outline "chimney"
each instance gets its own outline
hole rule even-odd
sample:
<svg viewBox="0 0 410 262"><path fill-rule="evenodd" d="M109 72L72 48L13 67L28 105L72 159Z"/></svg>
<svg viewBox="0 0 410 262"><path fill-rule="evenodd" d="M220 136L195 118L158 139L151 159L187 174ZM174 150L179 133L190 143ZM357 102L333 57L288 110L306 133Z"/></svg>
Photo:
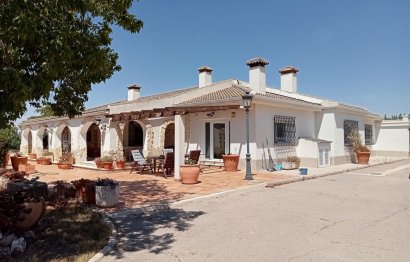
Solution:
<svg viewBox="0 0 410 262"><path fill-rule="evenodd" d="M207 66L203 66L198 69L199 73L199 88L201 88L212 84L212 73L213 69Z"/></svg>
<svg viewBox="0 0 410 262"><path fill-rule="evenodd" d="M127 100L130 101L135 100L139 98L140 98L140 92L141 86L140 86L136 84L128 86L128 93Z"/></svg>
<svg viewBox="0 0 410 262"><path fill-rule="evenodd" d="M269 64L270 63L266 60L262 58L258 57L259 58L254 58L247 61L246 63L249 67L249 80L250 88L258 93L266 94L266 73L265 66Z"/></svg>
<svg viewBox="0 0 410 262"><path fill-rule="evenodd" d="M287 66L279 70L279 72L281 75L281 90L288 91L288 92L297 93L297 76L296 76L299 71L299 70L291 66Z"/></svg>

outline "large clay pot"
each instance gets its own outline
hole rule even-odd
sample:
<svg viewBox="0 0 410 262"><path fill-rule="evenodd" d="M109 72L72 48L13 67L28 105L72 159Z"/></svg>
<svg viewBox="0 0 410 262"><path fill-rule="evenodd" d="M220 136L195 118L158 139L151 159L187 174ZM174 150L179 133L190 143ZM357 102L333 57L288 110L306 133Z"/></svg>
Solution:
<svg viewBox="0 0 410 262"><path fill-rule="evenodd" d="M88 204L95 204L95 183L92 183L84 185L81 188L80 196L83 203Z"/></svg>
<svg viewBox="0 0 410 262"><path fill-rule="evenodd" d="M369 159L371 154L371 152L356 152L356 153L358 164L362 164L367 165L369 163Z"/></svg>
<svg viewBox="0 0 410 262"><path fill-rule="evenodd" d="M15 225L17 229L24 231L28 229L34 225L43 215L45 211L46 207L45 202L43 198L40 198L38 202L29 202L22 204L26 209L31 209L31 212L27 214L25 212L21 212L20 217L20 218L24 218L23 219L22 221L18 221Z"/></svg>
<svg viewBox="0 0 410 262"><path fill-rule="evenodd" d="M52 164L51 159L52 158L43 157L39 159L37 159L37 163L43 165L50 165Z"/></svg>
<svg viewBox="0 0 410 262"><path fill-rule="evenodd" d="M16 171L18 171L18 168L20 164L22 164L26 165L28 160L28 157L23 157L14 156L10 157L13 169Z"/></svg>
<svg viewBox="0 0 410 262"><path fill-rule="evenodd" d="M105 169L113 169L113 162L102 162L102 167Z"/></svg>
<svg viewBox="0 0 410 262"><path fill-rule="evenodd" d="M68 169L72 169L72 164L70 163L59 163L57 164L59 169L68 170Z"/></svg>
<svg viewBox="0 0 410 262"><path fill-rule="evenodd" d="M180 171L181 183L184 184L197 184L200 172L200 168L199 164L195 164L197 165L181 165L180 167Z"/></svg>
<svg viewBox="0 0 410 262"><path fill-rule="evenodd" d="M125 161L120 160L116 160L116 165L118 169L124 169L125 167Z"/></svg>
<svg viewBox="0 0 410 262"><path fill-rule="evenodd" d="M119 202L119 196L120 194L119 189L119 185L115 185L117 186L96 186L95 189L95 202L97 206L102 207L112 207L118 204Z"/></svg>
<svg viewBox="0 0 410 262"><path fill-rule="evenodd" d="M239 159L240 156L235 154L230 154L232 155L222 155L225 169L225 171L230 172L234 172L238 171L238 167Z"/></svg>

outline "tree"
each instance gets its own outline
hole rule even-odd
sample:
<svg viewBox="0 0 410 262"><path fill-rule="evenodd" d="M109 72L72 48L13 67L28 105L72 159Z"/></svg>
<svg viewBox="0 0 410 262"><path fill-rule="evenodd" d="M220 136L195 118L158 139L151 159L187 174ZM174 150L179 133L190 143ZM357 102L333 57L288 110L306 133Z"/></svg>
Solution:
<svg viewBox="0 0 410 262"><path fill-rule="evenodd" d="M7 126L7 127L0 129L0 141L7 142L8 142L9 145L11 149L19 150L20 146L20 135L17 127L13 126Z"/></svg>
<svg viewBox="0 0 410 262"><path fill-rule="evenodd" d="M84 104L88 99L87 93L91 90L92 85L109 79L115 71L119 71L121 67L117 64L118 54L110 48L112 27L116 25L132 33L139 32L144 23L128 11L132 4L132 0L39 0L35 1L23 0L9 0L3 1L0 8L0 126L6 125L20 117L26 110L27 102L38 108L45 105L49 105L55 115L73 117L80 114L84 108Z"/></svg>
<svg viewBox="0 0 410 262"><path fill-rule="evenodd" d="M53 116L54 113L50 105L43 105L45 106L36 109L36 112L40 114L41 117L49 116Z"/></svg>

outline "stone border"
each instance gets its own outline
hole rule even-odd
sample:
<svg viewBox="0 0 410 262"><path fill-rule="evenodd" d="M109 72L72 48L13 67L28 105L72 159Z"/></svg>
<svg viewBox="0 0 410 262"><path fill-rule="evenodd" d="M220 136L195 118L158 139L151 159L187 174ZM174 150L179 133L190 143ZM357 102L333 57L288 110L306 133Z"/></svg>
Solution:
<svg viewBox="0 0 410 262"><path fill-rule="evenodd" d="M117 241L117 237L118 233L113 223L109 217L101 211L96 211L104 216L104 220L105 222L109 227L111 232L107 243L106 246L91 258L87 261L90 262L95 262L101 260L102 258L113 250L115 245Z"/></svg>

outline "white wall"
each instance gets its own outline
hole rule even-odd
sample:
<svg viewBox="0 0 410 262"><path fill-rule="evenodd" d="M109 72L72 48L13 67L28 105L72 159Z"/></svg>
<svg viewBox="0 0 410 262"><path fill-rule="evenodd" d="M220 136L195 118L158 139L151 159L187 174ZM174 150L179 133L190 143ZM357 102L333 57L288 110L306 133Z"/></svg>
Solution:
<svg viewBox="0 0 410 262"><path fill-rule="evenodd" d="M372 147L376 154L384 155L397 156L409 156L410 150L410 137L409 133L410 123L408 119L401 120L383 121L378 134L376 142Z"/></svg>

